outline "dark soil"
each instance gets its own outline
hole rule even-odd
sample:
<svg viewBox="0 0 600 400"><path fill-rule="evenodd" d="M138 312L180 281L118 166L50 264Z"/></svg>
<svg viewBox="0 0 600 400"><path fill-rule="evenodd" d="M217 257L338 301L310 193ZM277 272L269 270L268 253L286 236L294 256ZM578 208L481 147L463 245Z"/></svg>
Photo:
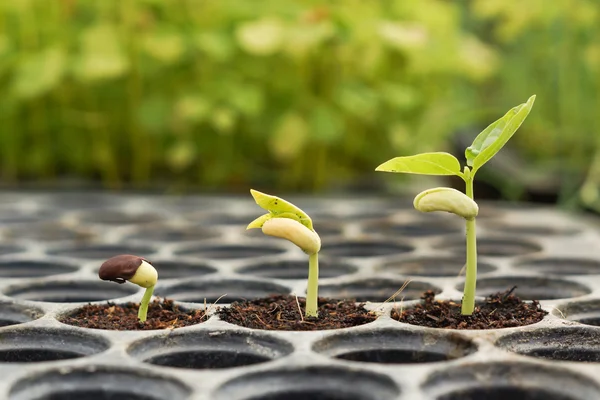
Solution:
<svg viewBox="0 0 600 400"><path fill-rule="evenodd" d="M364 324L374 321L378 316L362 308L364 304L357 304L351 300L338 300L323 298L318 298L318 306L319 318L304 317L305 299L289 295L275 295L264 298L241 302L235 302L226 308L221 308L218 312L219 317L226 322L249 328L267 330L302 331L323 330L345 328Z"/></svg>
<svg viewBox="0 0 600 400"><path fill-rule="evenodd" d="M188 326L200 323L206 320L205 310L182 310L169 299L156 299L149 305L147 319L143 324L137 318L139 303L129 303L118 305L110 303L99 305L88 304L75 312L59 320L66 324L87 328L111 330L147 330L170 329Z"/></svg>
<svg viewBox="0 0 600 400"><path fill-rule="evenodd" d="M547 313L541 309L539 303L535 301L528 303L522 301L512 293L515 288L488 296L482 304L476 304L474 313L470 316L461 315L461 304L450 301L439 301L434 299L435 295L434 291L427 291L422 295L423 302L410 309L405 309L400 312L396 309L392 310L391 317L396 320L410 324L435 328L456 329L495 329L524 326L540 322Z"/></svg>

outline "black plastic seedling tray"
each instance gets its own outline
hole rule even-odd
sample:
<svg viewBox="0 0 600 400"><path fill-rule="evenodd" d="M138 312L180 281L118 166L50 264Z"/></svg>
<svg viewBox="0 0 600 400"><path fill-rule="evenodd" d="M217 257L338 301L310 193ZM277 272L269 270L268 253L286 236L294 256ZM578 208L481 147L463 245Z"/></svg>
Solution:
<svg viewBox="0 0 600 400"><path fill-rule="evenodd" d="M57 320L87 304L139 302L143 291L134 285L99 281L96 272L103 260L127 252L149 258L160 273L155 295L172 299L186 309L202 309L226 293L217 306L226 307L230 301L262 297L272 293L304 295L307 270L307 257L291 243L263 236L259 230L245 231L246 224L261 213L251 198L190 197L182 198L80 194L6 194L0 198L0 223L3 239L0 249L0 326L0 398L12 400L72 399L189 400L405 399L472 400L520 399L525 400L587 400L600 398L600 240L595 220L526 205L482 204L478 225L480 266L477 295L482 296L516 287L515 294L526 300L538 299L549 314L538 324L498 330L449 330L420 327L398 322L388 316L394 307L412 307L425 290L434 290L440 298L460 301L463 279L459 274L464 262L464 230L460 220L453 216L420 214L404 200L289 198L308 212L322 238L320 296L355 299L381 314L373 323L339 330L292 332L245 329L219 320L212 305L207 322L184 328L152 331L110 331L72 327ZM382 303L408 280L412 283L393 301Z"/></svg>

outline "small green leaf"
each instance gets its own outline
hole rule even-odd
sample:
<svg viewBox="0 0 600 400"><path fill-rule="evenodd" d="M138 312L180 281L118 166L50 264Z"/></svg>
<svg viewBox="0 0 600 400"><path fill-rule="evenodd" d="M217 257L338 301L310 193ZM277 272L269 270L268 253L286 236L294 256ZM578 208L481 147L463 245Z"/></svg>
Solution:
<svg viewBox="0 0 600 400"><path fill-rule="evenodd" d="M430 175L452 175L463 176L460 169L460 163L453 155L443 152L431 152L411 156L399 157L394 158L382 164L376 168L376 171Z"/></svg>
<svg viewBox="0 0 600 400"><path fill-rule="evenodd" d="M262 227L266 221L270 220L273 216L270 212L259 217L254 220L248 225L246 229L248 230L249 229L262 228Z"/></svg>
<svg viewBox="0 0 600 400"><path fill-rule="evenodd" d="M510 110L501 118L491 124L477 136L471 146L466 149L465 153L467 164L473 168L473 174L489 160L504 146L517 130L526 118L531 110L535 101L536 96L534 95L529 98L527 102L515 107Z"/></svg>
<svg viewBox="0 0 600 400"><path fill-rule="evenodd" d="M290 213L297 217L299 222L314 232L312 221L306 213L296 206L280 198L273 196L251 189L250 191L257 204L262 208L269 211L272 215L272 217L289 217L284 214Z"/></svg>

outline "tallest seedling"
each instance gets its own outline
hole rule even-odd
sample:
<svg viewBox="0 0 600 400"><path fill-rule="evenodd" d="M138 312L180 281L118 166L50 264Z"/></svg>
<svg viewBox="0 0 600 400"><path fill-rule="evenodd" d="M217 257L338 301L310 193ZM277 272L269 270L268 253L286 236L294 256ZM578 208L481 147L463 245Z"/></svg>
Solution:
<svg viewBox="0 0 600 400"><path fill-rule="evenodd" d="M466 165L462 171L459 161L449 153L441 152L423 153L417 155L393 158L377 167L376 171L430 175L456 175L463 179L466 185L466 195L454 189L441 187L426 190L415 197L413 206L418 210L424 212L440 211L449 212L463 217L466 221L466 277L463 295L461 313L465 315L470 315L474 312L477 271L477 251L475 218L478 213L478 207L474 200L473 183L476 172L504 146L521 125L532 109L536 96L532 95L526 102L511 109L501 118L491 124L477 136L472 144L465 151Z"/></svg>

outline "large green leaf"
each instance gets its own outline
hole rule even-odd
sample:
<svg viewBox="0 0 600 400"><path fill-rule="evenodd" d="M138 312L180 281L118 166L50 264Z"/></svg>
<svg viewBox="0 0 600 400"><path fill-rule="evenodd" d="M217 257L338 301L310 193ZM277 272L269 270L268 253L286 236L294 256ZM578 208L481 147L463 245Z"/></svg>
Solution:
<svg viewBox="0 0 600 400"><path fill-rule="evenodd" d="M497 153L509 140L527 117L533 106L536 96L534 95L529 98L527 102L515 107L510 110L501 118L490 125L476 137L472 145L466 149L465 154L467 160L467 164L473 168L473 174Z"/></svg>
<svg viewBox="0 0 600 400"><path fill-rule="evenodd" d="M296 216L301 224L314 231L312 221L308 215L301 209L291 203L280 198L251 189L250 191L257 204L262 208L268 211L275 216L290 213Z"/></svg>
<svg viewBox="0 0 600 400"><path fill-rule="evenodd" d="M462 176L460 165L459 161L451 154L443 152L431 152L411 156L399 157L394 158L382 164L376 168L376 171L417 174L430 175L453 175Z"/></svg>

